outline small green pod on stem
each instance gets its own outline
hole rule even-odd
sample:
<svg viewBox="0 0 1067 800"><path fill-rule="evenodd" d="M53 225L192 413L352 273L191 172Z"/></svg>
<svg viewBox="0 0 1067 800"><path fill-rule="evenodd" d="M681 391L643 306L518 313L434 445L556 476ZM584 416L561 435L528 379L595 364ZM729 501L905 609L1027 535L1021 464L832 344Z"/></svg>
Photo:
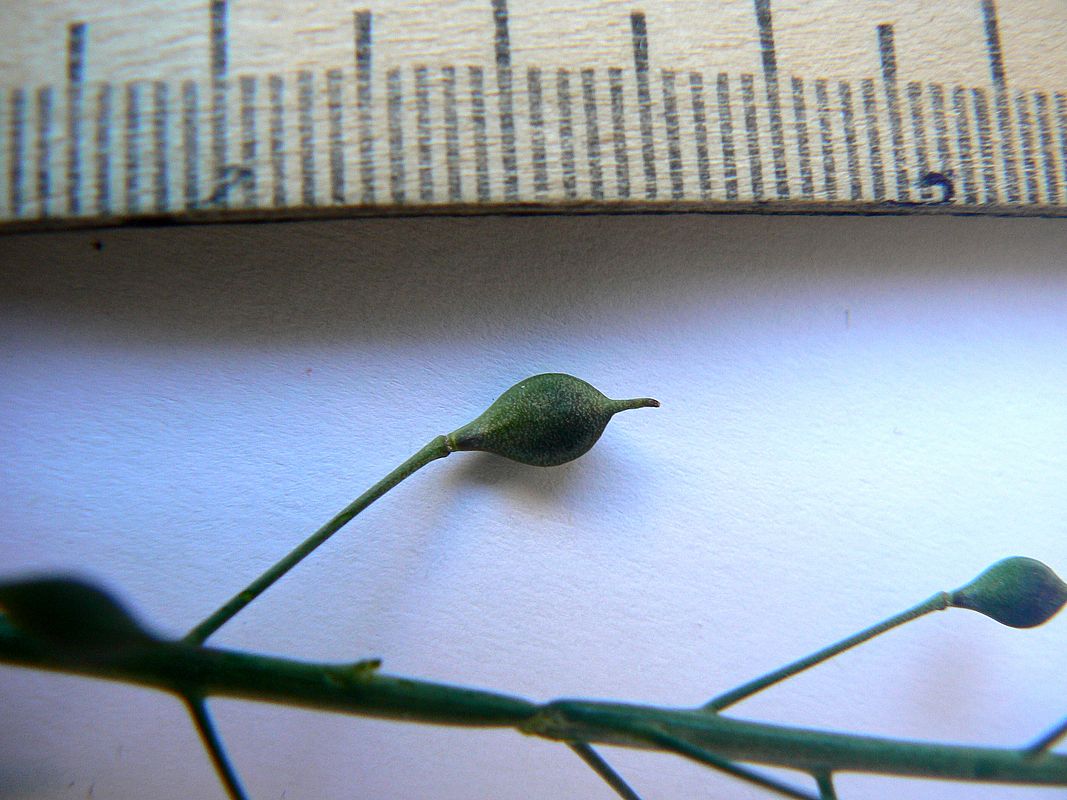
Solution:
<svg viewBox="0 0 1067 800"><path fill-rule="evenodd" d="M658 406L658 401L648 398L612 401L586 382L565 374L542 374L523 380L506 391L478 418L447 436L439 435L353 501L286 555L189 632L183 640L188 643L200 644L374 501L427 464L457 451L480 450L496 453L523 463L544 466L563 464L582 455L596 442L612 415L625 409Z"/></svg>
<svg viewBox="0 0 1067 800"><path fill-rule="evenodd" d="M1006 558L992 565L972 581L948 595L951 606L974 610L1008 626L1019 628L1037 627L1050 619L1067 603L1067 585L1046 565L1035 559L1019 556Z"/></svg>
<svg viewBox="0 0 1067 800"><path fill-rule="evenodd" d="M481 416L446 436L450 450L491 452L522 463L538 466L552 466L565 463L581 456L595 444L613 415L624 410L645 407L659 407L659 402L650 398L614 400L607 397L587 382L566 374L548 372L525 379L507 389Z"/></svg>

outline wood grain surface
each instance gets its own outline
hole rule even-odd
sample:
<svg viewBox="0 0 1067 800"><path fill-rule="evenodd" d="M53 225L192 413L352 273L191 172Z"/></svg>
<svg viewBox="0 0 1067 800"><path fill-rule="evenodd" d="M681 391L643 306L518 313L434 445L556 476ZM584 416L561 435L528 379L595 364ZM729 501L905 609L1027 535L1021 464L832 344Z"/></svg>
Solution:
<svg viewBox="0 0 1067 800"><path fill-rule="evenodd" d="M1067 5L1057 0L964 0L935 4L911 0L742 0L710 4L691 0L524 0L384 0L358 7L335 0L292 2L217 0L19 3L5 0L0 45L0 225L10 228L83 224L433 212L718 210L989 213L1064 215L1067 209Z"/></svg>

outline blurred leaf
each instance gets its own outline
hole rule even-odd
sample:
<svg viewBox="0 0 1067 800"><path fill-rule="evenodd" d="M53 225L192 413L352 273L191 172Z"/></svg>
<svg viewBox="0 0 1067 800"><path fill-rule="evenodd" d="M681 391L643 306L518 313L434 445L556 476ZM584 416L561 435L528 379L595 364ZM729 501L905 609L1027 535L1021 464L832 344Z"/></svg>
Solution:
<svg viewBox="0 0 1067 800"><path fill-rule="evenodd" d="M156 641L154 637L108 592L82 579L71 577L48 576L27 578L0 584L0 604L13 624L24 632L54 644L75 648L108 648Z"/></svg>

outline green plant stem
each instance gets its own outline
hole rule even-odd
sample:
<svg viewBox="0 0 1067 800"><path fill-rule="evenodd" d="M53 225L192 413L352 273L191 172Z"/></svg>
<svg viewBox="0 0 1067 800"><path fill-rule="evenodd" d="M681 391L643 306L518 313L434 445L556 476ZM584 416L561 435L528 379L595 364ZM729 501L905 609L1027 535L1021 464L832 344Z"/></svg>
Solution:
<svg viewBox="0 0 1067 800"><path fill-rule="evenodd" d="M187 695L229 697L412 722L474 727L503 727L565 743L580 742L672 751L693 757L697 751L728 761L745 761L797 769L807 773L832 770L995 783L1067 786L1067 756L1049 752L1029 759L1023 749L986 748L890 740L751 722L693 709L672 709L601 702L559 701L541 705L507 695L385 675L377 672L374 662L331 664L302 662L237 651L156 641L116 648L112 654L87 656L83 652L55 646L20 631L0 614L0 662L117 680ZM670 739L652 740L650 730ZM678 742L694 750L684 753Z"/></svg>
<svg viewBox="0 0 1067 800"><path fill-rule="evenodd" d="M1067 718L1062 722L1040 737L1031 745L1025 750L1030 757L1035 757L1049 750L1059 741L1067 735Z"/></svg>
<svg viewBox="0 0 1067 800"><path fill-rule="evenodd" d="M644 733L650 741L668 750L770 791L777 794L797 800L819 800L821 799L774 779L761 775L750 769L743 767L691 743L654 728L649 728Z"/></svg>
<svg viewBox="0 0 1067 800"><path fill-rule="evenodd" d="M235 771L226 754L209 713L202 698L188 694L183 698L207 751L226 790L232 800L248 800Z"/></svg>
<svg viewBox="0 0 1067 800"><path fill-rule="evenodd" d="M1028 770L1040 763L1054 773L1067 769L1067 756L1049 753L1028 762L1024 750L971 747L895 740L766 724L709 714L699 709L676 710L616 703L563 700L542 705L537 715L521 727L523 731L551 739L641 747L649 725L668 732L674 737L727 759L798 769L808 773L819 771L846 771L905 776L1034 784L1044 781ZM1067 778L1065 773L1047 777L1053 786Z"/></svg>
<svg viewBox="0 0 1067 800"><path fill-rule="evenodd" d="M568 745L577 754L621 797L625 800L642 800L619 774L589 745L583 742L572 742Z"/></svg>
<svg viewBox="0 0 1067 800"><path fill-rule="evenodd" d="M950 606L948 593L939 592L922 603L816 652L744 684L713 699L702 707L704 711L718 712L769 687L795 675L894 628L932 612L946 609Z"/></svg>
<svg viewBox="0 0 1067 800"><path fill-rule="evenodd" d="M833 783L832 773L825 771L819 771L812 774L816 781L820 793L819 800L837 800L837 795Z"/></svg>
<svg viewBox="0 0 1067 800"><path fill-rule="evenodd" d="M438 436L352 502L303 542L195 627L185 636L184 641L191 644L201 644L229 620L369 505L418 470L432 461L449 455L452 451L445 437Z"/></svg>

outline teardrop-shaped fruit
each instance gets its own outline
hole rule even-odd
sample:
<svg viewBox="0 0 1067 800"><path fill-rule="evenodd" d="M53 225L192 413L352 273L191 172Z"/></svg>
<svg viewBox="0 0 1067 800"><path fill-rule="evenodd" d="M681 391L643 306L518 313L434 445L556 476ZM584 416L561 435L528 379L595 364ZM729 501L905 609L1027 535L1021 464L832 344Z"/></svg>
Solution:
<svg viewBox="0 0 1067 800"><path fill-rule="evenodd" d="M581 456L595 444L612 416L619 411L643 407L659 407L658 401L648 398L612 400L586 382L567 374L549 373L527 378L508 389L478 418L449 435L447 439L451 450L491 452L522 463L539 466L551 466L565 463Z"/></svg>
<svg viewBox="0 0 1067 800"><path fill-rule="evenodd" d="M14 625L26 633L56 645L81 649L112 648L116 646L146 643L155 640L117 599L104 590L79 578L46 576L29 578L0 584L0 606Z"/></svg>
<svg viewBox="0 0 1067 800"><path fill-rule="evenodd" d="M950 605L977 611L1003 624L1018 628L1029 628L1043 624L1056 614L1067 602L1067 585L1048 566L1037 560L1025 557L1009 557L992 565L971 582L950 594Z"/></svg>

